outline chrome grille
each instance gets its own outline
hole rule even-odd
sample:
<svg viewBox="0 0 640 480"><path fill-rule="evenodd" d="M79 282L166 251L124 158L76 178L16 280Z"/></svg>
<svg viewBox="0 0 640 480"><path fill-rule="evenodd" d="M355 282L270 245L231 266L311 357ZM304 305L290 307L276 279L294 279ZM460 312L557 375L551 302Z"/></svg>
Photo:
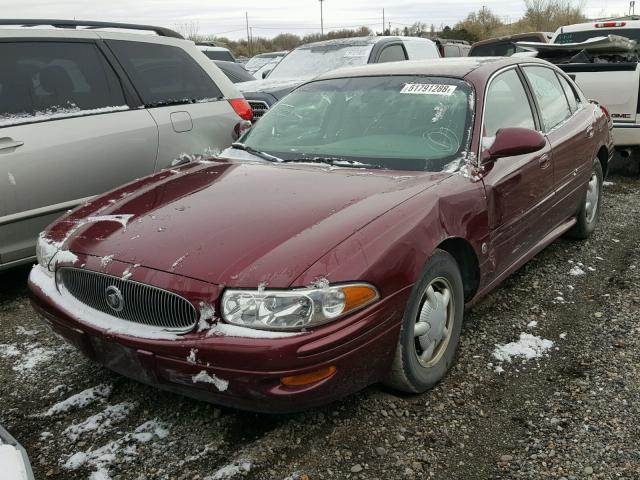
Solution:
<svg viewBox="0 0 640 480"><path fill-rule="evenodd" d="M184 333L193 329L197 322L197 312L194 306L188 300L174 293L148 285L96 272L73 268L62 268L57 271L58 282L65 290L77 300L96 310L120 319L151 327L159 327L167 330ZM123 300L122 305L115 308L109 305L107 298L107 288L113 291L113 287L119 291Z"/></svg>
<svg viewBox="0 0 640 480"><path fill-rule="evenodd" d="M269 105L264 101L250 101L248 102L252 109L253 113L254 119L258 119L262 117L267 111L269 109Z"/></svg>

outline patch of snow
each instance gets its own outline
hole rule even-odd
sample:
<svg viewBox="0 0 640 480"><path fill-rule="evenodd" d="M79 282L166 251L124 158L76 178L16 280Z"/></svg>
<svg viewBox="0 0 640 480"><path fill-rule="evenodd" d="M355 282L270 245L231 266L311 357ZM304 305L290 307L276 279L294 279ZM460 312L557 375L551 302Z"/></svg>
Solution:
<svg viewBox="0 0 640 480"><path fill-rule="evenodd" d="M66 399L55 404L46 411L43 416L48 417L73 410L84 408L98 401L106 398L110 396L112 391L112 385L102 384L97 386L89 388Z"/></svg>
<svg viewBox="0 0 640 480"><path fill-rule="evenodd" d="M50 395L55 395L62 391L67 389L67 386L62 384L61 385L57 385L57 386L50 389L48 393Z"/></svg>
<svg viewBox="0 0 640 480"><path fill-rule="evenodd" d="M562 339L566 339L567 335L567 332L563 332L558 336Z"/></svg>
<svg viewBox="0 0 640 480"><path fill-rule="evenodd" d="M2 468L2 473L1 471L2 478L9 480L25 480L29 478L24 464L24 460L22 454L18 449L11 445L5 444L0 444L0 465Z"/></svg>
<svg viewBox="0 0 640 480"><path fill-rule="evenodd" d="M611 240L615 243L620 243L620 240L618 239L611 238L613 239Z"/></svg>
<svg viewBox="0 0 640 480"><path fill-rule="evenodd" d="M308 288L325 289L329 287L330 286L330 282L327 278L323 277L316 277L310 285L308 285Z"/></svg>
<svg viewBox="0 0 640 480"><path fill-rule="evenodd" d="M493 357L502 362L506 361L510 363L516 358L521 358L525 360L529 360L542 357L546 351L553 347L553 342L527 333L521 333L519 341L497 346L493 353Z"/></svg>
<svg viewBox="0 0 640 480"><path fill-rule="evenodd" d="M187 362L191 364L196 364L197 362L197 357L198 349L192 348L188 357L187 358Z"/></svg>
<svg viewBox="0 0 640 480"><path fill-rule="evenodd" d="M178 258L171 266L170 271L173 272L185 259L189 254L188 253Z"/></svg>
<svg viewBox="0 0 640 480"><path fill-rule="evenodd" d="M615 183L610 181L605 181L601 184L604 186L611 186L615 185Z"/></svg>
<svg viewBox="0 0 640 480"><path fill-rule="evenodd" d="M37 111L32 114L28 113L8 114L0 115L0 127L23 124L24 123L38 122L78 116L95 115L129 110L129 107L125 105L121 106L115 106L84 110L74 105L66 107L53 107L43 111Z"/></svg>
<svg viewBox="0 0 640 480"><path fill-rule="evenodd" d="M269 283L270 282L265 281L258 283L258 292L262 293L268 287Z"/></svg>
<svg viewBox="0 0 640 480"><path fill-rule="evenodd" d="M252 467L252 462L245 460L241 460L225 466L219 469L211 476L205 477L205 480L229 480L234 479L240 476L243 476L250 471Z"/></svg>
<svg viewBox="0 0 640 480"><path fill-rule="evenodd" d="M590 266L586 268L588 269L588 270L592 272L597 270L593 267Z"/></svg>
<svg viewBox="0 0 640 480"><path fill-rule="evenodd" d="M137 450L136 445L166 438L170 434L166 427L155 420L151 420L144 423L131 432L96 449L92 449L85 451L79 451L69 456L63 464L63 468L67 470L76 470L84 466L95 469L89 478L92 480L101 480L110 478L109 468L114 462L123 463L132 461L137 455Z"/></svg>
<svg viewBox="0 0 640 480"><path fill-rule="evenodd" d="M573 276L578 276L585 275L586 273L583 269L576 265L569 271L569 274Z"/></svg>
<svg viewBox="0 0 640 480"><path fill-rule="evenodd" d="M213 384L221 393L227 390L229 383L227 380L222 379L218 377L213 374L208 374L204 369L196 375L192 377L192 383L204 383Z"/></svg>
<svg viewBox="0 0 640 480"><path fill-rule="evenodd" d="M71 440L75 442L83 435L90 432L94 432L98 434L102 434L114 424L124 419L136 408L136 404L129 402L122 402L122 403L107 406L103 411L89 417L80 423L71 425L62 432Z"/></svg>
<svg viewBox="0 0 640 480"><path fill-rule="evenodd" d="M0 357L5 358L15 357L20 355L20 351L19 350L15 345L11 344L0 344Z"/></svg>
<svg viewBox="0 0 640 480"><path fill-rule="evenodd" d="M200 316L197 331L200 332L207 330L211 328L211 323L216 317L215 307L207 302L200 302Z"/></svg>
<svg viewBox="0 0 640 480"><path fill-rule="evenodd" d="M34 336L39 334L41 330L28 330L24 327L22 326L18 326L15 331L17 335L26 336Z"/></svg>
<svg viewBox="0 0 640 480"><path fill-rule="evenodd" d="M42 441L44 441L50 438L53 438L54 435L50 432L46 431L40 433L39 438Z"/></svg>
<svg viewBox="0 0 640 480"><path fill-rule="evenodd" d="M53 350L47 349L43 347L31 346L28 352L23 355L19 362L12 367L14 371L24 374L32 370L41 364L47 362L52 359L56 352Z"/></svg>
<svg viewBox="0 0 640 480"><path fill-rule="evenodd" d="M8 179L10 184L14 186L17 185L14 175L10 172L8 172Z"/></svg>
<svg viewBox="0 0 640 480"><path fill-rule="evenodd" d="M529 322L527 325L528 328L533 328L537 327L538 323L538 322L534 320L534 321Z"/></svg>
<svg viewBox="0 0 640 480"><path fill-rule="evenodd" d="M73 253L67 250L59 250L55 257L54 256L56 264L59 263L74 263L78 261L78 257Z"/></svg>
<svg viewBox="0 0 640 480"><path fill-rule="evenodd" d="M102 257L100 262L102 267L106 267L107 265L113 261L114 255L112 255L114 254Z"/></svg>

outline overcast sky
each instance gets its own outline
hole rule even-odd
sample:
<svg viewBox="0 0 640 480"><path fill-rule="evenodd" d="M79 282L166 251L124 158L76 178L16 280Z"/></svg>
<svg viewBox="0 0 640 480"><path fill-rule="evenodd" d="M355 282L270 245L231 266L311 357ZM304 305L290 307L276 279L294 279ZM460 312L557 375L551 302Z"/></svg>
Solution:
<svg viewBox="0 0 640 480"><path fill-rule="evenodd" d="M183 24L197 25L199 34L218 34L234 39L246 36L245 11L249 11L249 22L255 36L271 37L285 31L300 34L320 32L320 4L318 0L250 0L238 1L230 0L108 0L98 1L76 0L0 0L0 9L3 18L70 18L145 23L180 29ZM524 0L432 0L428 1L394 0L323 0L325 30L366 25L373 29L381 30L383 8L393 28L412 24L416 21L438 25L452 25L472 11L485 5L508 22L518 19L524 11ZM628 13L629 0L584 0L586 14L592 17Z"/></svg>

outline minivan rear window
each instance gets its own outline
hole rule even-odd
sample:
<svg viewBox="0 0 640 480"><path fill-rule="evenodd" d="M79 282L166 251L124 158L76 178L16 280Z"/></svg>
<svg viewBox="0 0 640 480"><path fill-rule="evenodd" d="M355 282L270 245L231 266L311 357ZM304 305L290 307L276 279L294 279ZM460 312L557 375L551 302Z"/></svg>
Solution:
<svg viewBox="0 0 640 480"><path fill-rule="evenodd" d="M128 74L146 107L155 107L169 105L212 101L222 98L222 93L209 75L191 56L179 47L151 43L114 40L108 40L108 44Z"/></svg>

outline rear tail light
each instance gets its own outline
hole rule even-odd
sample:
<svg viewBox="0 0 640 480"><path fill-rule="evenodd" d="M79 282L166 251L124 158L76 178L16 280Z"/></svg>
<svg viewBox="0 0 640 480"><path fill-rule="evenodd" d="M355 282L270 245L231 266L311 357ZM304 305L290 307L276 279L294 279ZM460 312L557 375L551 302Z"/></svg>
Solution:
<svg viewBox="0 0 640 480"><path fill-rule="evenodd" d="M247 101L243 98L241 99L232 99L228 101L236 114L246 121L253 121L253 113L251 107Z"/></svg>
<svg viewBox="0 0 640 480"><path fill-rule="evenodd" d="M606 22L602 23L598 23L594 24L595 29L596 28L607 28L624 27L626 24L626 22Z"/></svg>
<svg viewBox="0 0 640 480"><path fill-rule="evenodd" d="M600 108L603 113L608 120L612 119L611 118L610 114L608 110L605 106L601 105L599 105Z"/></svg>

